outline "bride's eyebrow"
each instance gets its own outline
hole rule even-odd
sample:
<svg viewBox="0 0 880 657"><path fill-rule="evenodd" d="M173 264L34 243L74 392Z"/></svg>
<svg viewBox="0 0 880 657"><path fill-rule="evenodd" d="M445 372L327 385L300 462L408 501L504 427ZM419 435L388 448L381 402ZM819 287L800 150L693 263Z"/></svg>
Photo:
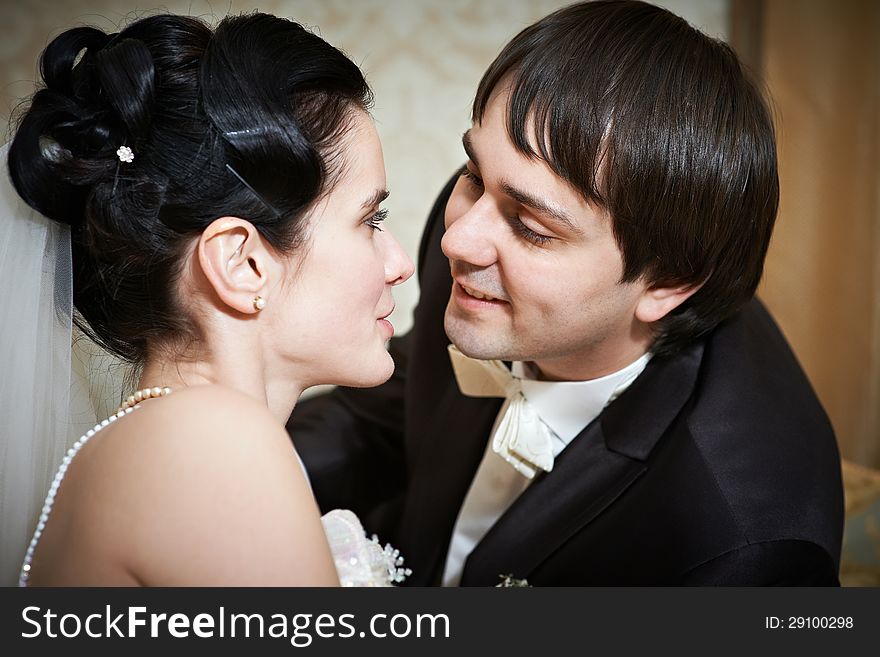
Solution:
<svg viewBox="0 0 880 657"><path fill-rule="evenodd" d="M362 208L366 209L377 206L389 197L390 191L386 189L384 190L377 190L362 204Z"/></svg>
<svg viewBox="0 0 880 657"><path fill-rule="evenodd" d="M479 168L479 162L476 156L471 137L471 130L469 129L462 134L462 144L466 155L477 168Z"/></svg>

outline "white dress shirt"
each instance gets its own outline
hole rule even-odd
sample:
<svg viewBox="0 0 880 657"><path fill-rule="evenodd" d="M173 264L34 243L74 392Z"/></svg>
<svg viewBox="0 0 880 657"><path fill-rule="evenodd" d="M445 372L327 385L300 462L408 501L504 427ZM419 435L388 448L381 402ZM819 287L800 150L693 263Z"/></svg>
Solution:
<svg viewBox="0 0 880 657"><path fill-rule="evenodd" d="M522 380L523 395L533 406L544 423L552 432L554 458L612 401L624 391L642 372L650 359L649 352L631 364L616 372L600 378L587 381L567 382L537 381L531 375L531 368L522 362L513 362L510 373ZM513 502L530 484L531 480L523 476L492 450L492 440L487 440L487 448L458 516L451 541L442 580L443 586L458 586L466 559L474 548Z"/></svg>

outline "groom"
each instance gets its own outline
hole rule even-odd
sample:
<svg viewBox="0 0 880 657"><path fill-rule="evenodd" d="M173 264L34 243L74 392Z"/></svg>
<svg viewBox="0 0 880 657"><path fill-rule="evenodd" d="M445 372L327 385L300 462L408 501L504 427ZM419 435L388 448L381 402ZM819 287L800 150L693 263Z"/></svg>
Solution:
<svg viewBox="0 0 880 657"><path fill-rule="evenodd" d="M431 213L419 254L421 297L412 331L390 344L398 368L388 384L372 390L342 389L299 405L289 425L323 508L352 507L371 531L400 548L413 572L411 584L494 586L504 578L525 579L532 585L837 585L842 526L842 494L838 450L828 420L782 334L754 295L777 211L778 191L774 135L766 105L727 46L709 39L665 10L636 1L579 3L549 15L514 38L485 73L475 96L472 127L462 137L467 164L443 190Z"/></svg>

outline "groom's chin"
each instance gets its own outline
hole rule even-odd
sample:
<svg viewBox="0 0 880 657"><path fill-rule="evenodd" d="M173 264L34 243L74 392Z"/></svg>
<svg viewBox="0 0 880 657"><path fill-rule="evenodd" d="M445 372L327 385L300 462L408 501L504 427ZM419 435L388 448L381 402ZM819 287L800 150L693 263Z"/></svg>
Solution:
<svg viewBox="0 0 880 657"><path fill-rule="evenodd" d="M444 322L444 328L449 341L457 347L464 355L474 359L487 360L510 360L510 349L501 344L503 340L500 336L492 334L487 328L474 326L470 323L454 316L447 310Z"/></svg>

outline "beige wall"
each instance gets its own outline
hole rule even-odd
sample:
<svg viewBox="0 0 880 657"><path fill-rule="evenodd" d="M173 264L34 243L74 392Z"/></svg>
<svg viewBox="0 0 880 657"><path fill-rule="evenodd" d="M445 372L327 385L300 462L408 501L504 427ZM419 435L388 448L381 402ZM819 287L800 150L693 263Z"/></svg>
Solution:
<svg viewBox="0 0 880 657"><path fill-rule="evenodd" d="M764 0L763 5L763 57L765 78L775 102L779 132L781 207L761 291L800 358L832 419L844 457L880 468L880 186L880 4L872 0Z"/></svg>

